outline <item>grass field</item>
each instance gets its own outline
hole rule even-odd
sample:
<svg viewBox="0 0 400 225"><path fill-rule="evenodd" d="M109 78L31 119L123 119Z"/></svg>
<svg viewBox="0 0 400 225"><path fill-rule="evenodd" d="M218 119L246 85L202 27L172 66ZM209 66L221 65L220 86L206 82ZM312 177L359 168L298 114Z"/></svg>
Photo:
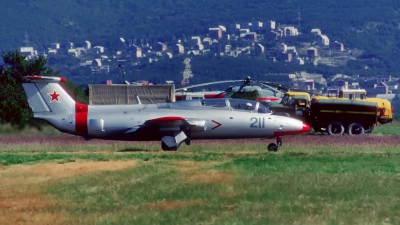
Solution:
<svg viewBox="0 0 400 225"><path fill-rule="evenodd" d="M326 135L300 135L284 138L284 146L276 153L266 152L266 146L271 140L253 140L193 141L191 146L181 146L177 152L161 152L159 142L121 142L94 140L87 142L80 138L47 130L43 134L30 130L15 135L0 134L0 224L400 224L400 136L396 135L400 130L398 122L375 128L372 134L358 137L333 137Z"/></svg>

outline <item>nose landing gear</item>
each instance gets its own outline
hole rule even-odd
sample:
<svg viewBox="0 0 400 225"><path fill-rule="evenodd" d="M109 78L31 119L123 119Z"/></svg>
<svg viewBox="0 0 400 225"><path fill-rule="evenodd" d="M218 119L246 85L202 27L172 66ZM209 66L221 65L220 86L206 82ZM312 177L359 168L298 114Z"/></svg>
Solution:
<svg viewBox="0 0 400 225"><path fill-rule="evenodd" d="M280 135L278 138L277 136L277 141L276 145L275 143L270 143L267 148L268 148L268 151L272 151L274 152L278 151L279 146L282 146L282 138Z"/></svg>

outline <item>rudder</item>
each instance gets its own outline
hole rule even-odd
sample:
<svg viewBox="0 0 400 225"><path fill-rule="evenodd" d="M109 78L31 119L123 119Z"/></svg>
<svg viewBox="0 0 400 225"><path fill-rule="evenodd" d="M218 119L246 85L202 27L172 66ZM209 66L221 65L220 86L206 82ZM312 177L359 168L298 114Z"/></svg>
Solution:
<svg viewBox="0 0 400 225"><path fill-rule="evenodd" d="M27 96L28 103L35 115L40 114L47 114L52 113L56 114L65 113L71 113L75 112L75 102L68 94L59 84L59 82L65 82L65 78L55 77L29 76L24 77L23 87Z"/></svg>

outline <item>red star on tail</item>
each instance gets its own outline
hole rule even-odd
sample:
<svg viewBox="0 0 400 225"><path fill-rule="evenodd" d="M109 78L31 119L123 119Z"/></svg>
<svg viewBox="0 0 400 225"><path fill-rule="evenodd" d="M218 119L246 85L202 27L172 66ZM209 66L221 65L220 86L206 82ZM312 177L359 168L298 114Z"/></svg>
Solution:
<svg viewBox="0 0 400 225"><path fill-rule="evenodd" d="M50 102L51 103L54 101L60 102L59 101L58 97L61 95L59 94L54 90L53 93L46 93L51 97Z"/></svg>

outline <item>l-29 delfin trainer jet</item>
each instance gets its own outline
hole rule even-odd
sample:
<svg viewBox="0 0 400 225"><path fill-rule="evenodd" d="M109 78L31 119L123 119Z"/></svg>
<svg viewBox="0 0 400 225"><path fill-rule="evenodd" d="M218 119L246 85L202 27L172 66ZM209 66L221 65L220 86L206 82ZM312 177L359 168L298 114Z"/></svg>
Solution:
<svg viewBox="0 0 400 225"><path fill-rule="evenodd" d="M200 139L264 138L277 138L277 143L268 144L268 150L277 151L282 144L282 136L300 134L309 131L309 126L300 120L271 114L271 111L258 102L238 99L206 99L192 100L169 103L124 105L88 105L75 102L59 84L59 82L65 82L66 78L38 76L26 76L22 85L26 93L28 102L34 113L34 118L43 119L62 132L83 136L88 139L95 138L100 139L138 141L161 140L161 146L163 150L177 150L178 146L183 142L190 146L191 140Z"/></svg>

